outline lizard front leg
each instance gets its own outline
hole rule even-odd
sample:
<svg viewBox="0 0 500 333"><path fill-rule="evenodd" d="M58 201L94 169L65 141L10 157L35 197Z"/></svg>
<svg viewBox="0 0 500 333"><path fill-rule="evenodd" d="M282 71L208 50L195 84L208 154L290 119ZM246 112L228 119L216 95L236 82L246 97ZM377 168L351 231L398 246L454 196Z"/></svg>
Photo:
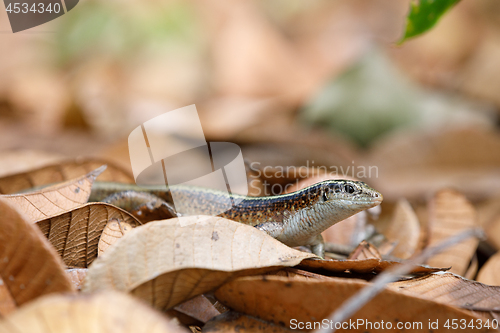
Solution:
<svg viewBox="0 0 500 333"><path fill-rule="evenodd" d="M325 248L324 244L324 240L321 234L318 234L314 240L310 245L310 246L312 253L322 258L324 258Z"/></svg>

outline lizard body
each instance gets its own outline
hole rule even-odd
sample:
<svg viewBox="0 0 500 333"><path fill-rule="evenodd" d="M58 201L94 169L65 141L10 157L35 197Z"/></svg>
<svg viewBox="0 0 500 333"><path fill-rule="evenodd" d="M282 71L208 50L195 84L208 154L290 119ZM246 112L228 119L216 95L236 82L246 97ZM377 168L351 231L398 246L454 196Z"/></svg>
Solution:
<svg viewBox="0 0 500 333"><path fill-rule="evenodd" d="M178 215L216 215L256 227L289 246L311 245L313 253L323 256L324 251L321 233L331 226L363 210L376 206L381 203L383 198L381 194L363 182L347 180L327 180L310 186L293 193L266 197L252 197L233 194L229 195L224 192L208 189L184 186L170 186L171 190L176 192L176 203L175 210ZM105 201L112 203L135 200L137 196L154 195L168 202L172 201L169 192L166 187L140 187L135 185L112 183L102 183L96 182L93 187L90 201L101 201L108 197ZM220 215L221 203L235 198L237 203ZM179 194L183 200L177 200Z"/></svg>

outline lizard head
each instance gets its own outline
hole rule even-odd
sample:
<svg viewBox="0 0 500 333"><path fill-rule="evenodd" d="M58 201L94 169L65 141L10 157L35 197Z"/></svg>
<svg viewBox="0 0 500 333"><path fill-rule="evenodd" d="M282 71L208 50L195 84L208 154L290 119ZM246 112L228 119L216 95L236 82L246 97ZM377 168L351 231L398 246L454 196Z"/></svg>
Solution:
<svg viewBox="0 0 500 333"><path fill-rule="evenodd" d="M383 198L382 194L370 187L365 183L360 181L344 180L328 180L321 183L321 195L318 203L326 203L335 202L338 204L346 205L356 210L362 210L376 206L382 202Z"/></svg>
<svg viewBox="0 0 500 333"><path fill-rule="evenodd" d="M357 213L378 205L382 202L383 198L379 192L373 189L363 182L348 180L327 180L315 184L300 191L290 194L293 200L304 207L295 208L295 214L290 214L286 224L287 228L279 240L290 246L309 244L316 241L319 234L331 226Z"/></svg>

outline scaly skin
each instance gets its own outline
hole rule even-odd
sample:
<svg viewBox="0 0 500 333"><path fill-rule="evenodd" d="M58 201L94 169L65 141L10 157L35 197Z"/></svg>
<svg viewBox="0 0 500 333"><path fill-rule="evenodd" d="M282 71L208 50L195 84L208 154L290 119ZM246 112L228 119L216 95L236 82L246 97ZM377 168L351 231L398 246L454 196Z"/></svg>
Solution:
<svg viewBox="0 0 500 333"><path fill-rule="evenodd" d="M176 199L180 196L181 200L177 200L175 209L178 215L216 215L256 227L289 246L310 245L313 252L323 258L324 248L321 233L331 226L363 210L379 205L383 199L382 195L363 182L347 180L328 180L313 185L293 193L266 197L248 197L234 194L230 196L226 193L214 190L183 186L171 186L169 190L176 191ZM133 185L113 183L102 183L96 182L93 187L90 201L101 201L110 195L111 200L105 200L123 206L126 198L136 202L136 197L145 195L136 192L146 192L154 195L168 202L172 202L171 197L165 186L144 188ZM221 203L232 199L238 202L232 208L221 214L216 214L223 210Z"/></svg>

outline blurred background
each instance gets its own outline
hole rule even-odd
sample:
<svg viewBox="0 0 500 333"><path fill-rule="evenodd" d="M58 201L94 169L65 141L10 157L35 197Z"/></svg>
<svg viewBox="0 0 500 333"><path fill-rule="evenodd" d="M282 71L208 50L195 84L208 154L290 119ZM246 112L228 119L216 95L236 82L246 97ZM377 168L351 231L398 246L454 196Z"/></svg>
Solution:
<svg viewBox="0 0 500 333"><path fill-rule="evenodd" d="M475 202L483 202L500 195L500 138L499 133L500 95L500 3L496 0L463 0L448 12L430 32L399 45L410 1L378 0L211 0L207 1L153 0L82 0L71 12L49 23L15 34L11 32L6 12L0 9L0 171L4 175L71 157L86 156L104 157L130 169L127 145L127 135L141 123L167 111L196 103L207 141L229 141L241 144L245 160L258 162L259 167L300 166L377 167L377 172L369 175L347 174L365 180L382 192L389 203L403 197L415 200L426 200L435 190L445 187L457 188Z"/></svg>

